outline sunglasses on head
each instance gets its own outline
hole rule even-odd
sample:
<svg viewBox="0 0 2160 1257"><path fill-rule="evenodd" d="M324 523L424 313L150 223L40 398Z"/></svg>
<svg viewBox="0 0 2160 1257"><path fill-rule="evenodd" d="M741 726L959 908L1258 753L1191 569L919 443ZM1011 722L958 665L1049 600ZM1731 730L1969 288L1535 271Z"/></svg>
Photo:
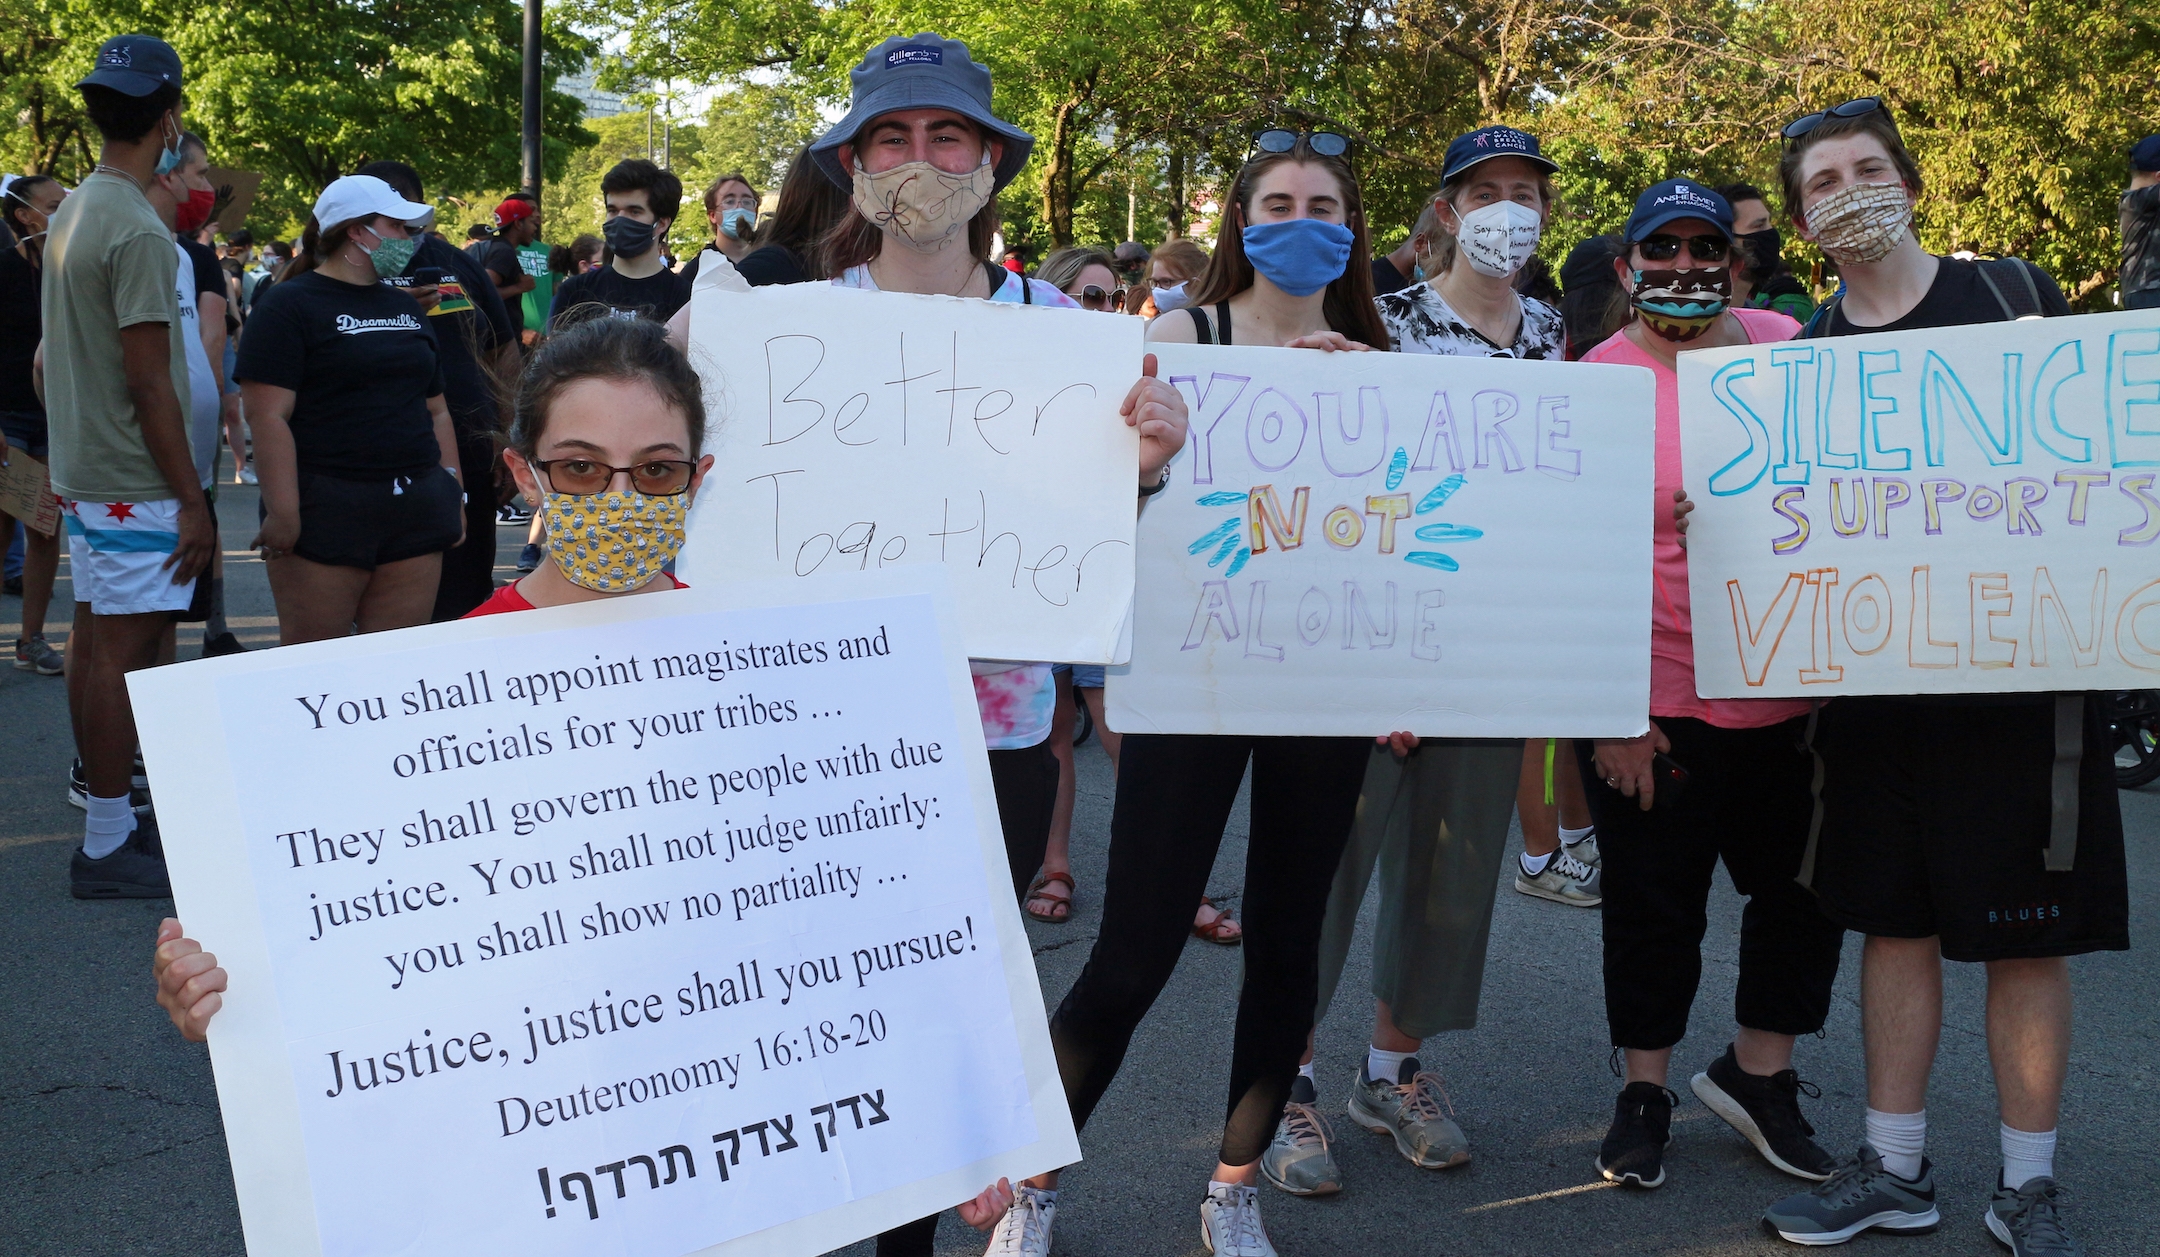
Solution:
<svg viewBox="0 0 2160 1257"><path fill-rule="evenodd" d="M1084 286L1079 295L1080 304L1086 309L1099 311L1104 309L1123 310L1127 296L1127 288L1121 287L1107 292L1098 285L1090 284Z"/></svg>
<svg viewBox="0 0 2160 1257"><path fill-rule="evenodd" d="M1350 144L1349 138L1327 130L1301 133L1285 129L1269 129L1258 133L1254 140L1254 153L1286 153L1292 151L1302 137L1311 153L1327 157L1343 156Z"/></svg>
<svg viewBox="0 0 2160 1257"><path fill-rule="evenodd" d="M1784 127L1781 134L1786 141L1797 140L1832 118L1849 118L1861 116L1880 110L1888 112L1881 97L1867 97L1849 101L1829 109L1808 114L1791 122Z"/></svg>
<svg viewBox="0 0 2160 1257"><path fill-rule="evenodd" d="M1683 238L1667 234L1650 235L1635 245L1645 261L1664 262L1675 260L1683 244L1687 246L1692 257L1701 262L1723 261L1727 256L1730 244L1723 236L1703 235Z"/></svg>

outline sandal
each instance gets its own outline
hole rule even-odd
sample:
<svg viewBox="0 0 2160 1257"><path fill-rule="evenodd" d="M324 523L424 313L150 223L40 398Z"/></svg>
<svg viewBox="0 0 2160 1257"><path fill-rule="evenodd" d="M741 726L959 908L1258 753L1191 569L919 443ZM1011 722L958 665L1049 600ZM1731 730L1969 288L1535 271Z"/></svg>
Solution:
<svg viewBox="0 0 2160 1257"><path fill-rule="evenodd" d="M1065 872L1038 874L1028 889L1025 910L1031 918L1048 924L1061 924L1069 921L1072 907L1072 895L1077 887L1071 875ZM1063 882L1065 890L1061 893L1049 889L1052 882ZM1037 900L1045 901L1051 906L1039 911L1033 906Z"/></svg>
<svg viewBox="0 0 2160 1257"><path fill-rule="evenodd" d="M1211 900L1204 896L1200 901L1200 907L1216 910L1217 914L1214 919L1204 924L1197 922L1190 928L1193 936L1207 942L1228 946L1236 946L1242 942L1243 931L1241 924L1232 918L1227 911L1216 909Z"/></svg>

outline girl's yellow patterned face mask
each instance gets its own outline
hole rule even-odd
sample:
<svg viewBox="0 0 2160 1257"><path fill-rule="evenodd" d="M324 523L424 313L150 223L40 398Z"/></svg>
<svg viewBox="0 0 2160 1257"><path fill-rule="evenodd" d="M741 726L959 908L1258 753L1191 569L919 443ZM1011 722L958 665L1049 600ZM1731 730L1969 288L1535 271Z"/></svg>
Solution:
<svg viewBox="0 0 2160 1257"><path fill-rule="evenodd" d="M646 585L677 555L685 540L688 494L657 496L611 490L599 494L575 496L548 491L544 500L545 533L550 556L564 577L580 587L603 593L624 593Z"/></svg>

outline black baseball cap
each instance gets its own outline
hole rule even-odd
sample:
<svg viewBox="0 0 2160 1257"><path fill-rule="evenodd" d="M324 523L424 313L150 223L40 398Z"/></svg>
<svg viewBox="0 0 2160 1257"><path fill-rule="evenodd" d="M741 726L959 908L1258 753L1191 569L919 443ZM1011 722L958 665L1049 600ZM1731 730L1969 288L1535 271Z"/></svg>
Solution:
<svg viewBox="0 0 2160 1257"><path fill-rule="evenodd" d="M180 59L172 47L161 39L150 35L133 34L112 37L102 44L97 52L93 71L77 83L77 87L94 85L112 89L132 97L147 97L168 83L176 89L182 88L182 67Z"/></svg>
<svg viewBox="0 0 2160 1257"><path fill-rule="evenodd" d="M1696 218L1711 222L1729 241L1733 236L1734 216L1730 204L1713 188L1690 179L1672 179L1655 184L1640 195L1623 233L1625 242L1639 242L1663 225L1684 218Z"/></svg>
<svg viewBox="0 0 2160 1257"><path fill-rule="evenodd" d="M2131 149L2130 155L2132 168L2140 172L2151 173L2160 172L2160 134L2148 136L2137 142Z"/></svg>
<svg viewBox="0 0 2160 1257"><path fill-rule="evenodd" d="M1027 132L997 118L992 111L991 75L988 68L973 60L965 44L927 32L911 37L891 37L870 50L851 72L852 102L848 114L809 146L811 154L827 177L842 188L853 187L853 174L841 166L837 150L878 117L902 110L926 108L946 109L964 116L1004 141L1003 156L994 169L994 186L1000 190L1019 174L1031 154L1034 138Z"/></svg>
<svg viewBox="0 0 2160 1257"><path fill-rule="evenodd" d="M1542 156L1538 140L1529 133L1510 127L1495 125L1474 130L1454 139L1446 149L1442 181L1452 181L1462 172L1481 162L1499 157L1516 157L1526 160L1550 173L1558 171L1557 163Z"/></svg>

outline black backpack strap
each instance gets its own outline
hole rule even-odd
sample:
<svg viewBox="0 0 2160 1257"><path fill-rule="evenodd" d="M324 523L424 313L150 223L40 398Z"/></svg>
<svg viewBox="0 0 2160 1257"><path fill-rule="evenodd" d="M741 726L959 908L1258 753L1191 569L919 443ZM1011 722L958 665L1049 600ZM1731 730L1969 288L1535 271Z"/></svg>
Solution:
<svg viewBox="0 0 2160 1257"><path fill-rule="evenodd" d="M1803 327L1800 333L1800 339L1815 338L1828 335L1830 326L1835 313L1842 304L1843 290L1841 289L1819 307Z"/></svg>
<svg viewBox="0 0 2160 1257"><path fill-rule="evenodd" d="M2041 313L2039 294L2026 263L2013 257L1979 261L1977 271L2004 313L2005 320L2013 320ZM1997 276L2014 272L2020 283L2007 291Z"/></svg>
<svg viewBox="0 0 2160 1257"><path fill-rule="evenodd" d="M1204 311L1196 307L1186 307L1195 325L1197 343L1211 345L1216 343L1212 326Z"/></svg>
<svg viewBox="0 0 2160 1257"><path fill-rule="evenodd" d="M1221 344L1230 345L1234 343L1232 332L1232 318L1229 303L1227 299L1217 304L1216 308Z"/></svg>

